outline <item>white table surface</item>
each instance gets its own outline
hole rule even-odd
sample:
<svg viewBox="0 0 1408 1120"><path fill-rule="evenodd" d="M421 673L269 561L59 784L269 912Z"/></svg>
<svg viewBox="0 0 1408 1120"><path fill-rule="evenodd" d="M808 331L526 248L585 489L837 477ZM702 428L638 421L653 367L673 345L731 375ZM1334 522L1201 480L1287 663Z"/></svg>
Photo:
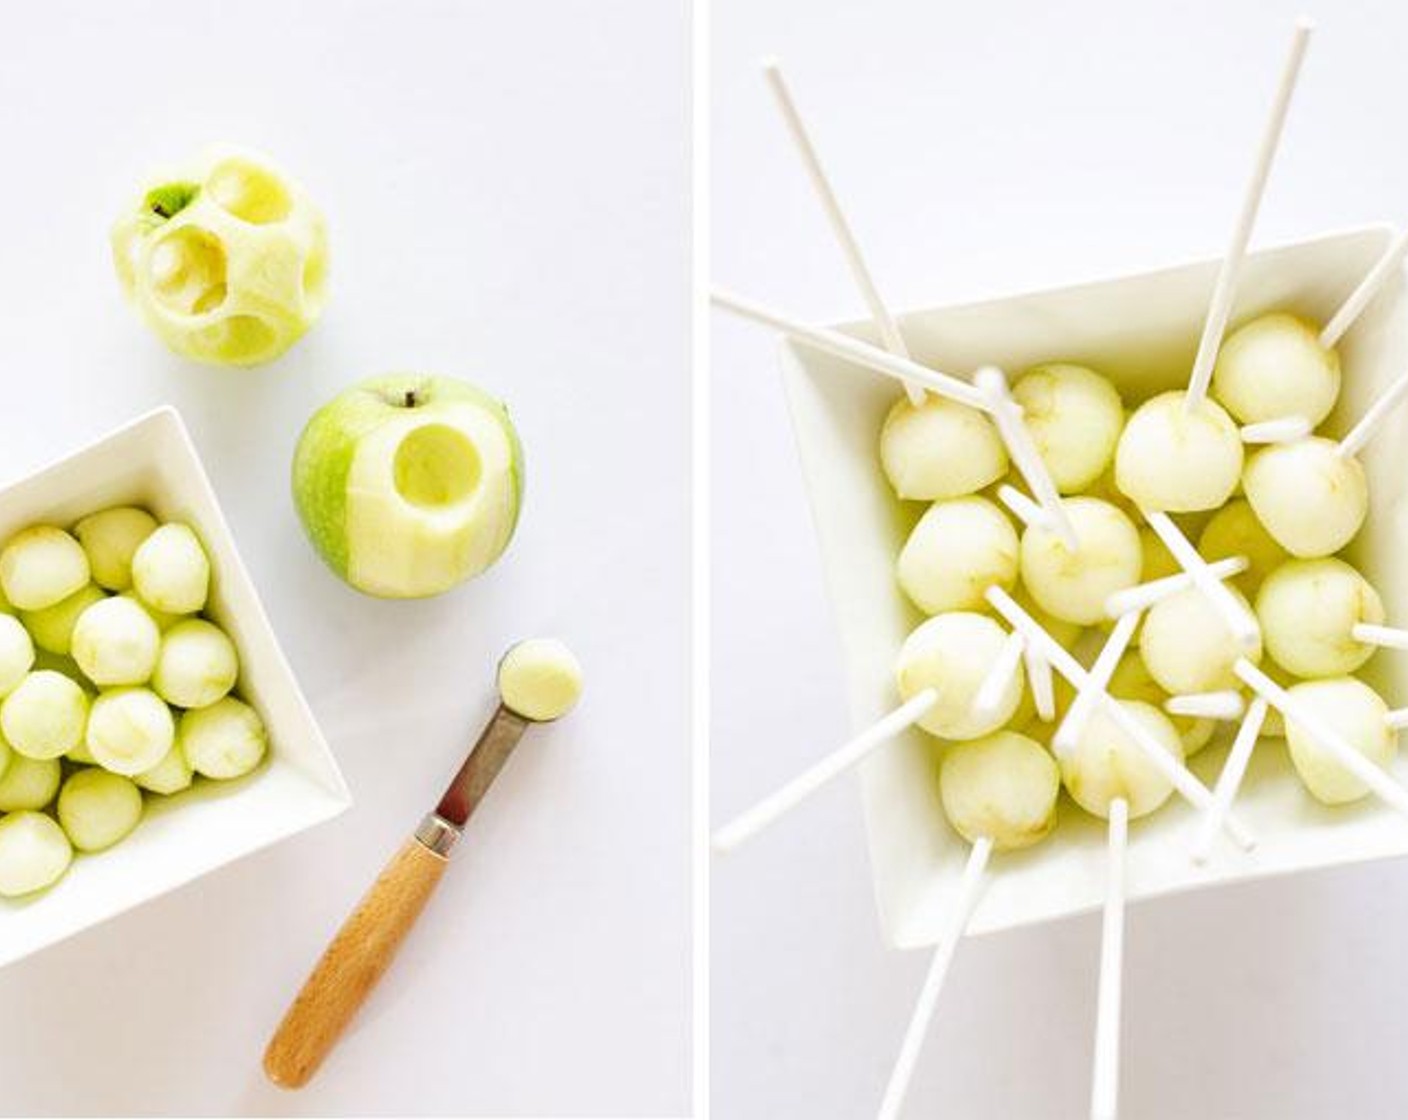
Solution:
<svg viewBox="0 0 1408 1120"><path fill-rule="evenodd" d="M720 282L818 321L864 314L758 73L760 56L778 54L887 299L901 308L1062 283L1222 251L1298 6L1292 3L1092 4L938 4L917 0L841 6L794 0L714 0L712 79L712 274ZM1408 865L1398 861L1131 907L1126 940L1123 1115L1141 1120L1378 1120L1407 1115ZM857 789L852 779L824 792L793 818L715 867L712 894L713 1114L733 1120L849 1120L874 1114L928 957L883 948L873 907ZM768 331L714 316L713 819L720 823L845 738L840 663ZM965 1120L1059 1120L1087 1114L1099 930L1094 916L963 944L925 1049L906 1115ZM1407 8L1365 2L1324 5L1256 236L1263 244L1332 227L1408 217Z"/></svg>
<svg viewBox="0 0 1408 1120"><path fill-rule="evenodd" d="M12 478L160 402L177 405L193 432L268 612L358 800L345 816L0 973L0 1109L13 1114L683 1114L689 1104L688 325L687 14L683 5L634 0L582 4L118 2L0 6L0 308L0 472ZM508 399L527 447L528 499L514 546L491 574L435 602L379 603L341 586L305 544L288 495L289 458L305 418L346 383L398 368L466 376ZM322 323L285 359L255 372L205 370L169 355L121 302L106 251L106 229L147 169L223 139L274 153L324 205L333 232L333 298ZM564 724L530 736L475 820L438 895L397 964L314 1086L294 1096L265 1085L258 1067L264 1041L328 935L443 786L489 710L493 662L511 640L544 631L567 638L586 666L586 697Z"/></svg>

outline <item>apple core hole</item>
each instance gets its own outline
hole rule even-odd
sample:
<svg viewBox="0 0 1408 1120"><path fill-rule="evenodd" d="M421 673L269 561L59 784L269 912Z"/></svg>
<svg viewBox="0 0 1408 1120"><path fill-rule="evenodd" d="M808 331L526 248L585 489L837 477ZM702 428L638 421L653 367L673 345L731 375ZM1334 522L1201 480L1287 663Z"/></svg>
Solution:
<svg viewBox="0 0 1408 1120"><path fill-rule="evenodd" d="M227 315L193 333L191 343L196 351L212 359L240 364L252 364L261 360L274 349L278 341L274 328L257 316L247 315Z"/></svg>
<svg viewBox="0 0 1408 1120"><path fill-rule="evenodd" d="M237 218L252 224L267 224L283 221L290 214L293 204L287 189L275 174L247 160L235 158L225 160L213 169L207 180L207 191L222 208Z"/></svg>
<svg viewBox="0 0 1408 1120"><path fill-rule="evenodd" d="M169 309L183 314L206 314L221 305L226 297L226 254L222 242L212 234L195 226L186 225L161 238L152 248L147 263L147 276L150 289L156 300Z"/></svg>
<svg viewBox="0 0 1408 1120"><path fill-rule="evenodd" d="M396 452L394 464L395 486L401 497L410 504L428 508L452 506L466 499L479 484L482 463L473 444L461 431L443 424L430 424L416 428L403 438Z"/></svg>

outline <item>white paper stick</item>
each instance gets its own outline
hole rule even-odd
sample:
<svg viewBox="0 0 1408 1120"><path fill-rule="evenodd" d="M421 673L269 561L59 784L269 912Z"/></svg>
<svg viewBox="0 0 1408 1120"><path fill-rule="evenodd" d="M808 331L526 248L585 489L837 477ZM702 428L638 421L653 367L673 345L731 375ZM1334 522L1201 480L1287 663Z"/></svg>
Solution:
<svg viewBox="0 0 1408 1120"><path fill-rule="evenodd" d="M716 852L727 853L766 828L832 780L856 765L872 752L918 721L939 698L936 689L924 689L861 733L720 829L712 837L712 846Z"/></svg>
<svg viewBox="0 0 1408 1120"><path fill-rule="evenodd" d="M1222 617L1240 648L1246 651L1256 648L1260 637L1259 625L1253 613L1210 571L1210 567L1167 514L1159 511L1142 510L1143 515L1170 553Z"/></svg>
<svg viewBox="0 0 1408 1120"><path fill-rule="evenodd" d="M1241 693L1234 689L1198 693L1189 693L1171 696L1164 703L1164 710L1170 714L1223 721L1240 720L1246 707Z"/></svg>
<svg viewBox="0 0 1408 1120"><path fill-rule="evenodd" d="M1291 47L1281 74L1269 116L1258 146L1251 175L1228 249L1221 263L1185 399L1185 406L1190 412L1205 399L1216 359L1232 307L1238 277L1282 131L1313 25L1309 19L1301 16L1295 23Z"/></svg>
<svg viewBox="0 0 1408 1120"><path fill-rule="evenodd" d="M1100 697L1104 709L1173 786L1176 791L1196 808L1205 809L1211 804L1212 794L1183 763L1163 747L1125 706L1107 695ZM1029 642L1040 647L1052 667L1079 690L1089 675L1076 659L1063 647L1005 591L996 586L990 586L985 594L988 601L1013 629L1019 630ZM1229 814L1223 824L1227 833L1242 849L1249 850L1255 846L1255 839L1237 819Z"/></svg>
<svg viewBox="0 0 1408 1120"><path fill-rule="evenodd" d="M1408 650L1408 630L1366 623L1357 623L1352 626L1351 635L1355 640L1364 644L1399 650Z"/></svg>
<svg viewBox="0 0 1408 1120"><path fill-rule="evenodd" d="M1282 713L1286 721L1294 723L1342 766L1399 813L1408 816L1408 791L1401 786L1382 768L1359 752L1331 727L1321 722L1318 717L1247 659L1239 658L1233 669L1243 681Z"/></svg>
<svg viewBox="0 0 1408 1120"><path fill-rule="evenodd" d="M1293 442L1306 437L1312 432L1313 427L1308 419L1302 416L1290 416L1243 425L1238 431L1243 444L1254 445Z"/></svg>
<svg viewBox="0 0 1408 1120"><path fill-rule="evenodd" d="M1112 593L1106 600L1105 611L1109 618L1114 619L1134 611L1143 611L1160 601L1195 586L1193 576L1186 572L1180 572L1173 575L1160 578ZM1210 576L1219 580L1229 579L1248 569L1249 563L1246 557L1236 556L1212 562L1207 565Z"/></svg>
<svg viewBox="0 0 1408 1120"><path fill-rule="evenodd" d="M995 657L987 675L974 695L972 706L974 712L980 716L991 716L998 710L1003 697L1013 678L1020 670L1022 656L1026 643L1022 635L1014 631L1008 635Z"/></svg>
<svg viewBox="0 0 1408 1120"><path fill-rule="evenodd" d="M1108 696L1108 686L1114 672L1127 649L1140 620L1139 613L1130 613L1120 617L1079 689L1051 741L1053 753L1059 758L1067 757L1074 749L1084 729L1092 709L1098 701Z"/></svg>
<svg viewBox="0 0 1408 1120"><path fill-rule="evenodd" d="M1384 390L1350 431L1337 445L1336 453L1341 459L1357 455L1392 410L1401 403L1408 391L1408 373L1397 378Z"/></svg>
<svg viewBox="0 0 1408 1120"><path fill-rule="evenodd" d="M998 487L997 496L1002 503L1024 526L1035 527L1050 531L1055 529L1053 519L1036 502L1009 484L1003 483Z"/></svg>
<svg viewBox="0 0 1408 1120"><path fill-rule="evenodd" d="M1050 665L1040 649L1033 643L1027 642L1024 647L1024 655L1029 683L1038 719L1048 723L1054 720L1056 712L1054 693L1054 682Z"/></svg>
<svg viewBox="0 0 1408 1120"><path fill-rule="evenodd" d="M838 331L810 325L751 300L716 287L711 290L711 301L720 308L791 335L814 348L901 381L916 383L940 396L983 411L990 411L987 396L967 381L935 370Z"/></svg>
<svg viewBox="0 0 1408 1120"><path fill-rule="evenodd" d="M1385 722L1388 727L1394 730L1400 730L1408 728L1408 708L1392 709L1385 716Z"/></svg>
<svg viewBox="0 0 1408 1120"><path fill-rule="evenodd" d="M1234 739L1213 792L1213 804L1203 813L1192 849L1192 859L1201 866L1209 857L1213 841L1237 793L1264 723L1268 708L1267 700L1258 694L1252 701Z"/></svg>
<svg viewBox="0 0 1408 1120"><path fill-rule="evenodd" d="M992 840L981 836L973 845L963 872L957 897L936 947L908 1025L877 1116L877 1120L896 1120L900 1113L930 1023L934 1014L955 949L966 928L981 893L985 871L992 849Z"/></svg>
<svg viewBox="0 0 1408 1120"><path fill-rule="evenodd" d="M799 156L816 192L842 254L875 322L885 348L894 354L907 358L911 356L895 319L883 301L848 221L845 216L782 74L779 62L771 58L764 61L764 76ZM905 381L905 390L912 404L919 405L924 402L924 391L917 384Z"/></svg>
<svg viewBox="0 0 1408 1120"><path fill-rule="evenodd" d="M1383 285L1398 269L1408 250L1408 228L1395 238L1388 248L1325 326L1319 336L1320 345L1327 349L1334 348L1377 294Z"/></svg>
<svg viewBox="0 0 1408 1120"><path fill-rule="evenodd" d="M1128 805L1124 798L1116 798L1109 805L1107 887L1103 916L1091 1113L1092 1120L1116 1120L1118 1095L1125 894L1125 858L1127 845Z"/></svg>
<svg viewBox="0 0 1408 1120"><path fill-rule="evenodd" d="M1079 542L1056 487L1023 418L1022 409L1012 397L1003 371L987 365L974 373L974 384L985 396L987 406L1008 450L1011 459L1041 508L1048 516L1056 532L1072 552L1079 548Z"/></svg>

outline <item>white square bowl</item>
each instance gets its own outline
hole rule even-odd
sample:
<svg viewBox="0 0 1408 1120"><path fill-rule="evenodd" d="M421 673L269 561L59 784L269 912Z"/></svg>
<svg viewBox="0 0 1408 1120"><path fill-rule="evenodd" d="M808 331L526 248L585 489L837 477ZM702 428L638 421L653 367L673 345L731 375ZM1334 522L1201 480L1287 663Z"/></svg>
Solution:
<svg viewBox="0 0 1408 1120"><path fill-rule="evenodd" d="M899 593L893 571L899 548L924 505L896 500L878 464L878 437L884 416L900 392L894 381L789 341L782 346L785 382L829 592L839 622L852 719L858 729L897 705L892 663L903 639L923 618ZM1186 384L1218 263L1206 262L985 302L915 311L899 317L916 359L959 375L993 363L1014 375L1039 361L1066 360L1091 366L1114 380L1129 407L1153 393ZM1188 855L1196 814L1175 795L1163 809L1131 826L1126 889L1131 900L1309 869L1408 853L1408 822L1372 798L1332 810L1309 798L1291 770L1282 739L1263 739L1255 752L1236 811L1261 841L1250 854L1222 842L1206 867L1196 867ZM955 897L967 845L946 823L938 800L935 740L915 729L870 756L860 770L876 896L886 939L898 948L932 944ZM1062 797L1058 827L1048 839L1026 852L998 856L969 930L978 934L1039 922L1099 907L1103 898L1106 864L1104 826ZM1392 239L1388 226L1331 234L1255 253L1244 264L1232 324L1277 308L1324 323ZM1399 409L1362 456L1370 483L1371 516L1350 552L1382 595L1390 622L1408 625L1408 504L1405 500L1408 409ZM1408 297L1401 275L1395 275L1339 346L1345 375L1341 402L1326 428L1341 433L1388 381L1408 369ZM1408 703L1408 654L1380 651L1364 670L1393 706ZM1206 748L1189 763L1207 784L1215 780L1226 752L1225 743ZM840 324L848 332L876 342L869 324ZM1408 781L1408 753L1392 766L1397 781Z"/></svg>
<svg viewBox="0 0 1408 1120"><path fill-rule="evenodd" d="M231 635L241 661L239 692L262 716L269 734L270 756L252 775L234 782L198 782L195 788L169 798L148 798L146 816L132 836L110 851L77 858L66 876L49 891L17 902L0 900L0 966L8 964L257 850L339 814L351 804L350 793L277 642L185 426L169 406L150 413L48 467L0 491L0 541L27 525L41 522L68 526L86 514L114 505L141 505L162 520L184 520L197 531L210 557L212 576L207 614Z"/></svg>

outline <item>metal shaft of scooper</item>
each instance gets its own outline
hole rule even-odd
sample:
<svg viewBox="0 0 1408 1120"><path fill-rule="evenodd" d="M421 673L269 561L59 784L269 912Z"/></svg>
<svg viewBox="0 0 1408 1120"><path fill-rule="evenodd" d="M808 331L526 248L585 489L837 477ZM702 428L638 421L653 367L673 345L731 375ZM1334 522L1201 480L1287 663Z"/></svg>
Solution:
<svg viewBox="0 0 1408 1120"><path fill-rule="evenodd" d="M424 818L416 832L417 839L432 851L444 856L452 848L466 824L511 755L531 721L501 703L471 751L446 789L435 810Z"/></svg>

